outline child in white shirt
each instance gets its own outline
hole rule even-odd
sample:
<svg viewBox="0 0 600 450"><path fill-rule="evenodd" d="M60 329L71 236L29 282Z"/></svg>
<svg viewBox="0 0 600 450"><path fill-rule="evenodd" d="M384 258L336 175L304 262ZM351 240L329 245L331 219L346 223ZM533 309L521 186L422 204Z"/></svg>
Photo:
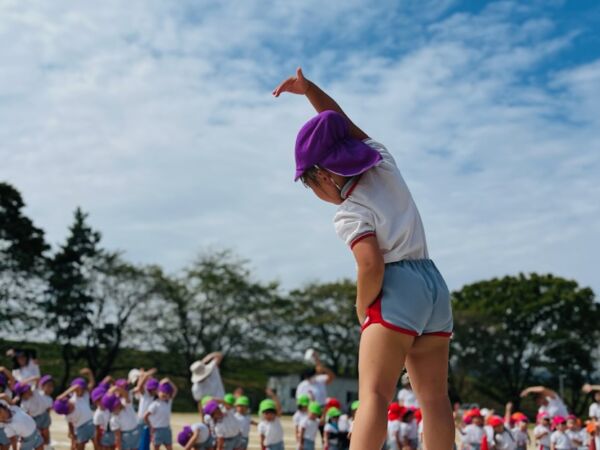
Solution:
<svg viewBox="0 0 600 450"><path fill-rule="evenodd" d="M256 425L256 422L253 421L248 411L250 404L249 397L241 395L235 401L235 405L236 411L233 416L237 419L240 426L241 436L238 449L245 450L248 448L249 440L249 436L251 425Z"/></svg>
<svg viewBox="0 0 600 450"><path fill-rule="evenodd" d="M279 417L281 414L281 405L277 396L270 390L266 391L271 398L263 400L259 406L259 413L262 417L258 426L258 430L260 437L260 445L263 450L284 450L284 433Z"/></svg>
<svg viewBox="0 0 600 450"><path fill-rule="evenodd" d="M189 426L184 426L183 430L178 435L178 443L186 450L213 450L215 445L215 441L213 436L211 436L210 429L203 423L197 423Z"/></svg>
<svg viewBox="0 0 600 450"><path fill-rule="evenodd" d="M306 394L302 394L297 397L297 409L292 418L292 422L294 426L294 429L296 441L299 445L301 443L300 436L300 431L299 426L301 421L308 416L308 407L310 403L310 396Z"/></svg>
<svg viewBox="0 0 600 450"><path fill-rule="evenodd" d="M551 435L550 440L551 450L571 450L574 446L566 433L567 427L565 418L561 416L555 416L553 419L553 424L555 427L555 431Z"/></svg>
<svg viewBox="0 0 600 450"><path fill-rule="evenodd" d="M37 429L35 421L26 413L20 408L16 406L10 406L6 403L0 400L0 423L7 438L11 440L13 448L17 448L16 442L18 441L20 445L20 450L43 450L43 440Z"/></svg>
<svg viewBox="0 0 600 450"><path fill-rule="evenodd" d="M315 450L315 443L317 434L319 430L320 418L322 414L322 408L320 404L316 402L310 402L308 406L308 414L300 420L298 427L300 432L298 436L299 440L298 445L299 450Z"/></svg>
<svg viewBox="0 0 600 450"><path fill-rule="evenodd" d="M216 440L217 449L222 450L234 450L238 448L241 440L241 427L239 421L235 418L233 410L225 408L222 400L212 399L203 408L204 413L209 415L214 423L214 433Z"/></svg>
<svg viewBox="0 0 600 450"><path fill-rule="evenodd" d="M158 398L153 401L144 415L144 420L150 427L154 450L158 450L162 444L168 450L172 450L172 433L170 425L172 402L177 393L177 388L168 378L164 378L160 383L158 389Z"/></svg>
<svg viewBox="0 0 600 450"><path fill-rule="evenodd" d="M59 395L54 403L54 410L59 414L65 414L69 428L69 435L75 447L79 450L83 450L86 443L93 439L94 434L93 415L90 405L89 387L93 384L93 378L90 378L89 384L82 378L75 378L71 383L70 387L66 391Z"/></svg>
<svg viewBox="0 0 600 450"><path fill-rule="evenodd" d="M550 436L551 432L550 427L550 420L549 416L545 413L538 414L538 423L534 429L533 433L536 440L536 445L542 450L550 450Z"/></svg>
<svg viewBox="0 0 600 450"><path fill-rule="evenodd" d="M93 419L93 423L95 427L94 447L103 450L109 450L114 448L115 444L115 437L109 425L110 419L110 411L105 408L102 404L102 399L106 393L105 387L97 387L92 390L90 395L92 402L96 408L94 411Z"/></svg>
<svg viewBox="0 0 600 450"><path fill-rule="evenodd" d="M112 413L109 422L110 429L114 431L115 435L116 447L120 450L134 450L138 448L140 435L137 416L131 402L129 392L125 389L114 385L102 399L102 405Z"/></svg>
<svg viewBox="0 0 600 450"><path fill-rule="evenodd" d="M471 420L460 432L462 437L461 438L464 450L479 450L481 446L482 440L485 434L483 423L483 418L479 410L474 410L471 416Z"/></svg>

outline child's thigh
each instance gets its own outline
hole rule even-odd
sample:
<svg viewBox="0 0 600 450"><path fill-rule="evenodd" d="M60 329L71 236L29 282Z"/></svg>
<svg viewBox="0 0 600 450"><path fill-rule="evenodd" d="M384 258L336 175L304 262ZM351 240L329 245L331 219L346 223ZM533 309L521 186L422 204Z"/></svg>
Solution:
<svg viewBox="0 0 600 450"><path fill-rule="evenodd" d="M406 357L414 341L415 337L386 328L379 324L374 324L363 330L361 337L359 351L359 392L373 391L390 399L393 397L398 379L403 369Z"/></svg>
<svg viewBox="0 0 600 450"><path fill-rule="evenodd" d="M426 396L447 396L447 389L449 346L450 339L446 337L436 336L420 336L415 339L415 342L407 357L406 364L409 375L410 375L411 385L420 401L424 401Z"/></svg>

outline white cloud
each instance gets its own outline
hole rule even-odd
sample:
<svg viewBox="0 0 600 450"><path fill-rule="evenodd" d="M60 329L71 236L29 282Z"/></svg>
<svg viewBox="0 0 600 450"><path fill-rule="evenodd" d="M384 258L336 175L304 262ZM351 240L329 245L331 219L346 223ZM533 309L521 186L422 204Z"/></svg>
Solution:
<svg viewBox="0 0 600 450"><path fill-rule="evenodd" d="M207 245L232 247L251 260L261 279L279 278L289 288L309 279L353 276L352 257L333 233L330 221L333 211L291 182L293 141L298 127L313 113L302 98L270 98L270 87L300 64L329 90L367 132L391 147L421 208L433 253L453 288L477 279L521 271L552 271L600 289L592 264L600 250L600 199L599 62L544 72L547 82L531 78L545 61L557 58L576 41L579 30L558 34L553 19L535 16L518 2L498 2L477 13L446 13L456 2L434 2L424 15L414 3L395 11L392 2L366 8L359 0L348 2L280 2L267 9L254 2L211 2L200 8L196 2L104 2L102 8L70 3L4 3L0 10L0 33L3 68L0 72L0 175L23 191L31 215L55 244L63 238L75 205L92 212L91 221L104 233L106 246L123 249L132 260L162 264L173 270L193 259L196 251Z"/></svg>

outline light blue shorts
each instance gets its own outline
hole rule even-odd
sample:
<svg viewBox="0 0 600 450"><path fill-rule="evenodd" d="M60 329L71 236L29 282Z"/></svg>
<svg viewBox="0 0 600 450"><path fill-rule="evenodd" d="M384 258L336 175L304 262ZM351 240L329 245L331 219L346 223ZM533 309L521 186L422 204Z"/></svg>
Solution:
<svg viewBox="0 0 600 450"><path fill-rule="evenodd" d="M35 430L30 436L21 439L20 444L20 450L33 450L43 445L44 443L42 438L38 430Z"/></svg>
<svg viewBox="0 0 600 450"><path fill-rule="evenodd" d="M233 437L229 438L225 438L224 441L223 449L226 450L234 450L238 448L239 446L241 435L240 435Z"/></svg>
<svg viewBox="0 0 600 450"><path fill-rule="evenodd" d="M306 439L303 439L303 446L304 450L315 450L315 441L308 439L304 438Z"/></svg>
<svg viewBox="0 0 600 450"><path fill-rule="evenodd" d="M284 450L284 443L282 442L278 442L280 443L271 444L267 446L266 445L267 450Z"/></svg>
<svg viewBox="0 0 600 450"><path fill-rule="evenodd" d="M75 433L77 443L84 443L89 441L93 438L95 430L95 426L93 424L92 419L76 428Z"/></svg>
<svg viewBox="0 0 600 450"><path fill-rule="evenodd" d="M170 427L162 427L158 428L153 428L153 445L172 445L172 432Z"/></svg>
<svg viewBox="0 0 600 450"><path fill-rule="evenodd" d="M10 439L7 437L3 427L0 427L0 445L2 446L6 446L11 444Z"/></svg>
<svg viewBox="0 0 600 450"><path fill-rule="evenodd" d="M51 419L50 415L48 411L45 411L45 412L37 416L33 417L33 418L36 423L37 428L41 430L49 428L51 424Z"/></svg>
<svg viewBox="0 0 600 450"><path fill-rule="evenodd" d="M216 445L215 439L214 436L210 436L207 440L201 443L198 443L193 446L194 449L199 450L213 449Z"/></svg>
<svg viewBox="0 0 600 450"><path fill-rule="evenodd" d="M121 431L121 444L122 450L131 450L138 449L139 441L139 435L140 435L138 426L132 430L128 431Z"/></svg>
<svg viewBox="0 0 600 450"><path fill-rule="evenodd" d="M386 264L381 295L367 308L367 317L363 323L362 330L366 329L370 324L378 323L390 329L413 336L426 335L451 336L453 328L453 322L449 291L444 280L432 260L405 260Z"/></svg>
<svg viewBox="0 0 600 450"><path fill-rule="evenodd" d="M116 441L115 435L113 431L109 431L105 430L102 434L100 442L100 446L101 445L105 447L111 447L115 445Z"/></svg>
<svg viewBox="0 0 600 450"><path fill-rule="evenodd" d="M249 442L249 437L245 437L241 436L240 435L238 448L242 450L246 450L248 448Z"/></svg>

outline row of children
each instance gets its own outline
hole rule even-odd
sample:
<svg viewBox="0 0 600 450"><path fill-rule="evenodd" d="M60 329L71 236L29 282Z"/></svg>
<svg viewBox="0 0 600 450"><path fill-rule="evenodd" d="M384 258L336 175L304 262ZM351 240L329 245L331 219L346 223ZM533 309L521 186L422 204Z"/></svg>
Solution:
<svg viewBox="0 0 600 450"><path fill-rule="evenodd" d="M461 440L462 450L526 450L532 441L529 432L529 419L523 412L512 412L512 404L508 403L504 417L495 414L490 410L475 408L466 411L462 417L462 424L458 428ZM596 422L590 419L584 428L580 419L572 415L565 416L557 415L552 417L546 412L538 412L536 420L536 424L533 430L533 437L537 448L541 450L583 450L596 449Z"/></svg>

